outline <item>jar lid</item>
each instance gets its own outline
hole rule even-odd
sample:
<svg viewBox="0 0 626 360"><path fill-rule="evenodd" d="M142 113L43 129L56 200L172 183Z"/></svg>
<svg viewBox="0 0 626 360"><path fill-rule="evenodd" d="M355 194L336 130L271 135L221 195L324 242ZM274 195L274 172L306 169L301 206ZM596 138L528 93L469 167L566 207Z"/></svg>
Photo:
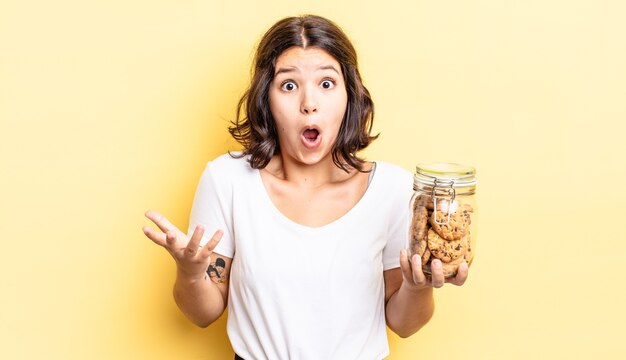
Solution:
<svg viewBox="0 0 626 360"><path fill-rule="evenodd" d="M453 163L424 163L416 166L416 171L414 179L415 183L421 183L434 186L443 186L456 188L476 185L476 171L474 167Z"/></svg>

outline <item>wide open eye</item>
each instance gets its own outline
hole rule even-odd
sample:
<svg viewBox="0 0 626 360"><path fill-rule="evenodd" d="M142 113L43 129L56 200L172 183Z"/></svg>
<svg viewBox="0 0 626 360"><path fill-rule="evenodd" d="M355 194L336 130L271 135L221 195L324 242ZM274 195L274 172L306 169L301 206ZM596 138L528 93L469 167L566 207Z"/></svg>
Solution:
<svg viewBox="0 0 626 360"><path fill-rule="evenodd" d="M321 82L320 86L325 89L330 89L334 87L335 86L335 82L333 80L327 79Z"/></svg>
<svg viewBox="0 0 626 360"><path fill-rule="evenodd" d="M285 91L290 91L288 92L295 90L297 86L296 85L293 81L288 81L290 80L283 82L281 85L281 89Z"/></svg>

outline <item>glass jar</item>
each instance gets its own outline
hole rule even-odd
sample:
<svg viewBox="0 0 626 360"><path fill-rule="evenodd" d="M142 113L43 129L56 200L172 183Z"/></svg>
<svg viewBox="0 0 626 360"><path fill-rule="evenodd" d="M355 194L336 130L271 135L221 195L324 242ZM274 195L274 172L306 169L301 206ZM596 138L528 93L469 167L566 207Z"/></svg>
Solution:
<svg viewBox="0 0 626 360"><path fill-rule="evenodd" d="M468 166L450 163L430 163L417 165L414 177L414 192L410 204L413 215L409 231L407 248L411 257L416 254L422 258L422 269L425 274L431 275L431 262L435 257L441 260L445 277L454 277L460 264L464 261L471 265L475 252L476 236L476 220L477 210L475 198L476 183L475 168Z"/></svg>

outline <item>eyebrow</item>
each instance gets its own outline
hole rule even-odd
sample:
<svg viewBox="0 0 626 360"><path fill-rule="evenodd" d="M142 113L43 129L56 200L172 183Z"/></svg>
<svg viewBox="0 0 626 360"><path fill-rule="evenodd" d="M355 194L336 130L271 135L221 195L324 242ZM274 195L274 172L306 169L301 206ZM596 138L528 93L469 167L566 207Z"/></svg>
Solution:
<svg viewBox="0 0 626 360"><path fill-rule="evenodd" d="M284 68L280 68L276 71L274 76L276 76L282 73L288 73L295 72L297 68L293 67L282 67ZM319 67L315 70L331 70L335 72L339 75L340 75L339 71L332 65L324 65Z"/></svg>

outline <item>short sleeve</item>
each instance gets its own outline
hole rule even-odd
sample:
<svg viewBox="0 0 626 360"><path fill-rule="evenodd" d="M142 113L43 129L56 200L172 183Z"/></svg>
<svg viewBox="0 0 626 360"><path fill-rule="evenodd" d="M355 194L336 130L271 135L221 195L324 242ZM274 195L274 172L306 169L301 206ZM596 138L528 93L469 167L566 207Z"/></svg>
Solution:
<svg viewBox="0 0 626 360"><path fill-rule="evenodd" d="M232 203L232 187L228 181L219 182L213 173L213 164L209 162L203 172L196 190L190 216L188 231L190 237L197 225L201 225L206 229L200 244L205 245L212 237L217 230L223 230L223 237L213 251L227 257L232 258L235 252L235 248L233 236Z"/></svg>
<svg viewBox="0 0 626 360"><path fill-rule="evenodd" d="M390 189L398 189L389 213L389 226L387 234L387 243L383 251L383 269L388 270L400 266L399 258L401 249L406 247L408 243L409 231L409 226L411 218L410 204L410 199L412 195L412 177L410 173L403 170L393 181L393 183L388 184Z"/></svg>

